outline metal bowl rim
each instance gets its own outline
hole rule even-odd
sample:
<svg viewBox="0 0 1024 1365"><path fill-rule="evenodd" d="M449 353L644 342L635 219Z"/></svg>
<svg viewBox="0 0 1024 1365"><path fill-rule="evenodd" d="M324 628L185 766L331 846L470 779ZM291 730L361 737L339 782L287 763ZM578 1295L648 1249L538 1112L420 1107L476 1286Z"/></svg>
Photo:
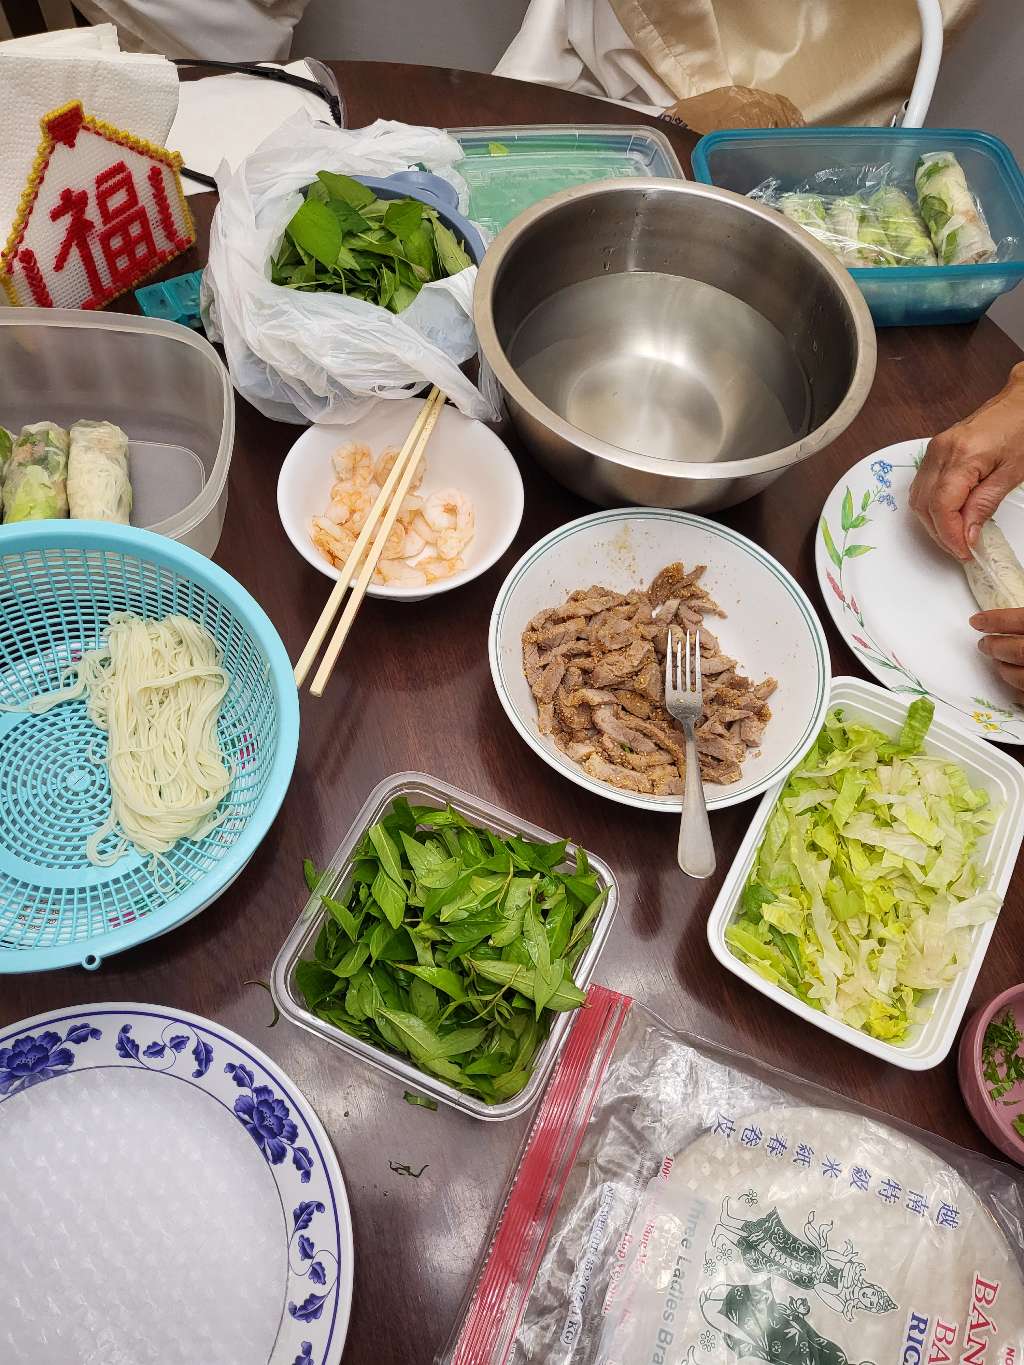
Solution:
<svg viewBox="0 0 1024 1365"><path fill-rule="evenodd" d="M843 433L861 409L873 384L877 359L877 344L870 312L861 290L844 267L806 232L779 213L732 191L693 182L652 177L641 182L626 180L593 183L558 192L529 207L508 224L489 246L478 272L474 295L474 316L480 350L510 400L568 444L617 465L671 479L691 480L743 478L785 469L808 458ZM587 198L626 193L645 195L653 191L726 201L786 233L829 275L851 311L858 345L853 375L842 401L824 422L792 444L759 456L720 462L671 462L629 451L586 433L540 401L520 378L497 335L492 308L495 281L507 255L520 236L562 206Z"/></svg>

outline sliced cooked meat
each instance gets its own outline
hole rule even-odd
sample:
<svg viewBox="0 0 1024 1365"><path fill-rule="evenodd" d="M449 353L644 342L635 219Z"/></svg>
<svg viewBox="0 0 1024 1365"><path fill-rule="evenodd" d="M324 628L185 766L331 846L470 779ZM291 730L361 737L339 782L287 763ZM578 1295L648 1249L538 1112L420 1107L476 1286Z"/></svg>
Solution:
<svg viewBox="0 0 1024 1365"><path fill-rule="evenodd" d="M638 670L645 658L649 656L653 658L653 649L649 641L637 638L627 648L605 654L595 665L592 675L593 684L598 687L618 683Z"/></svg>
<svg viewBox="0 0 1024 1365"><path fill-rule="evenodd" d="M749 748L756 748L760 746L765 726L765 722L752 718L747 718L741 722L739 731L741 739Z"/></svg>
<svg viewBox="0 0 1024 1365"><path fill-rule="evenodd" d="M738 763L744 757L744 745L734 743L726 738L715 735L703 734L697 737L698 753L726 762L733 761Z"/></svg>
<svg viewBox="0 0 1024 1365"><path fill-rule="evenodd" d="M622 765L610 762L604 755L595 752L586 758L582 765L588 774L598 780L606 782L621 789L644 794L652 794L652 785L650 779L645 775L634 771Z"/></svg>
<svg viewBox="0 0 1024 1365"><path fill-rule="evenodd" d="M586 623L582 616L577 615L568 619L545 624L539 629L528 633L528 638L532 638L539 646L554 646L566 640L575 639L583 633Z"/></svg>
<svg viewBox="0 0 1024 1365"><path fill-rule="evenodd" d="M535 614L523 636L523 669L538 704L538 728L591 776L620 788L644 794L673 795L682 792L685 757L683 732L663 707L663 676L669 624L700 631L705 706L697 731L701 775L707 783L733 783L741 777L741 764L749 748L758 748L771 712L765 700L778 686L770 677L756 685L737 671L737 663L722 652L716 635L703 627L705 618L726 616L701 582L705 566L667 565L646 591L634 590L624 594L596 585L573 592L562 604Z"/></svg>
<svg viewBox="0 0 1024 1365"><path fill-rule="evenodd" d="M565 674L567 665L563 659L555 658L546 668L533 690L540 705L552 703Z"/></svg>
<svg viewBox="0 0 1024 1365"><path fill-rule="evenodd" d="M639 728L623 719L615 705L607 705L593 708L592 716L594 724L599 731L620 745L638 753L647 753L656 752L658 748Z"/></svg>
<svg viewBox="0 0 1024 1365"><path fill-rule="evenodd" d="M649 720L652 716L652 704L649 699L633 691L616 690L613 694L616 700L625 710L638 717Z"/></svg>

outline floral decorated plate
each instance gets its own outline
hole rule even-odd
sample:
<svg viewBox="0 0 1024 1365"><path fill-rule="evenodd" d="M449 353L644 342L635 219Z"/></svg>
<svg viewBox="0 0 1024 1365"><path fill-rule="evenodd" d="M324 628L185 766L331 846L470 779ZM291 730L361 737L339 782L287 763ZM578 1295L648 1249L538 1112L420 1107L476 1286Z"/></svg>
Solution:
<svg viewBox="0 0 1024 1365"><path fill-rule="evenodd" d="M891 691L908 696L930 696L946 719L966 732L1006 744L1024 744L1024 708L1017 693L1006 685L977 648L978 635L967 622L977 608L961 568L932 543L909 508L909 488L927 445L927 438L900 442L866 457L844 475L826 501L816 535L815 560L821 593L843 637L866 668ZM1024 547L1024 495L1018 489L1003 502L996 518L1012 544Z"/></svg>
<svg viewBox="0 0 1024 1365"><path fill-rule="evenodd" d="M101 1004L53 1011L0 1032L0 1195L5 1233L0 1240L0 1285L10 1310L0 1320L3 1365L67 1365L71 1361L131 1362L136 1365L338 1365L344 1342L352 1295L352 1231L344 1182L328 1138L309 1105L269 1059L238 1035L196 1016L151 1005Z"/></svg>

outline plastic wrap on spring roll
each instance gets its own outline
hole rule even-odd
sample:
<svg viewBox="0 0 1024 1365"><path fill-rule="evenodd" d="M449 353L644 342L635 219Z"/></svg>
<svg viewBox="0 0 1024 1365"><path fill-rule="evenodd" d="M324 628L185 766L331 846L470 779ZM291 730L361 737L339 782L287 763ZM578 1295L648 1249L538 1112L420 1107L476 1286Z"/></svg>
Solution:
<svg viewBox="0 0 1024 1365"><path fill-rule="evenodd" d="M448 1365L736 1365L750 1359L773 1365L854 1365L858 1362L906 1361L909 1365L1015 1365L1024 1350L1024 1181L1010 1169L712 1044L674 1032L653 1014L614 993L595 986L572 1031L534 1123L464 1315L440 1360Z"/></svg>
<svg viewBox="0 0 1024 1365"><path fill-rule="evenodd" d="M995 262L1011 259L1019 245L1015 237L1005 237L996 243L989 232L982 207L970 188L961 164L951 152L927 153L911 166L889 164L825 168L800 184L784 186L778 178L768 178L750 191L750 196L773 207L804 228L848 267L933 266Z"/></svg>

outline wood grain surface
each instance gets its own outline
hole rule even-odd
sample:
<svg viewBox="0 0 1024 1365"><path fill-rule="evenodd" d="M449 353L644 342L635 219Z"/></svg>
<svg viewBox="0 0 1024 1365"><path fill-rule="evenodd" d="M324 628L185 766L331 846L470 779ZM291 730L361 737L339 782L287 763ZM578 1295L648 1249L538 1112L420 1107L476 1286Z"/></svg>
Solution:
<svg viewBox="0 0 1024 1365"><path fill-rule="evenodd" d="M506 431L526 483L526 513L514 546L493 570L458 592L416 605L367 600L324 700L303 696L300 752L290 791L269 835L237 883L197 919L167 936L107 961L97 973L74 970L3 979L0 1024L60 1006L105 1000L151 1002L188 1009L226 1024L256 1042L284 1067L317 1109L338 1151L352 1204L356 1244L355 1294L345 1359L351 1365L425 1365L448 1337L525 1131L526 1120L492 1125L406 1105L401 1086L282 1022L271 1031L271 1001L250 979L264 979L305 898L302 857L327 861L370 789L385 775L411 768L436 774L590 848L608 859L621 882L621 907L596 978L643 1001L677 1028L704 1035L977 1149L991 1152L962 1105L953 1058L927 1074L898 1071L809 1028L720 969L705 942L706 917L754 808L750 803L712 816L720 873L705 884L685 880L675 865L676 824L591 796L558 777L515 736L493 692L487 663L486 628L497 587L522 551L551 529L592 509L554 483ZM750 502L718 516L765 547L806 587L826 626L835 673L861 673L820 602L813 569L813 535L823 501L844 470L868 453L891 442L931 434L967 413L998 389L1021 352L993 323L972 326L881 331L875 386L860 416L840 440ZM301 428L270 422L239 399L227 519L216 559L261 601L295 659L315 622L329 586L290 546L277 518L275 493L279 464ZM524 123L640 123L632 112L577 96L486 76L430 68L337 63L353 127L380 116L442 126ZM1023 893L1013 886L975 989L975 1004L1021 979ZM201 266L214 195L191 199L200 227L200 246L165 272L172 275ZM686 166L693 137L673 128L668 133ZM388 1160L426 1168L418 1181L390 1171Z"/></svg>

